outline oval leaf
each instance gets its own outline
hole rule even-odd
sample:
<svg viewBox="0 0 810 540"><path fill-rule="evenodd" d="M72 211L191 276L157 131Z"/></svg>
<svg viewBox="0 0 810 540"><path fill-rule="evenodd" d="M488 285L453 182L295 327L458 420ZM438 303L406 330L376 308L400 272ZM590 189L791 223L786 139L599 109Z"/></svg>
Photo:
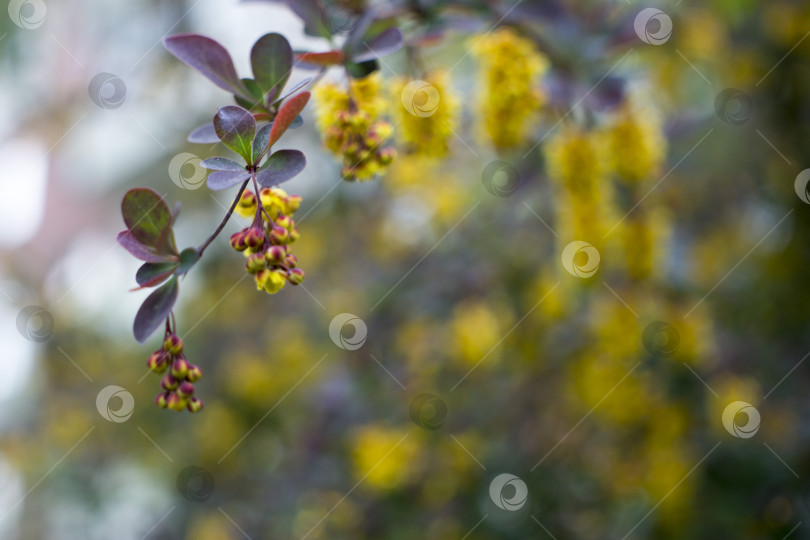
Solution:
<svg viewBox="0 0 810 540"><path fill-rule="evenodd" d="M173 257L157 254L153 248L146 246L140 242L133 236L129 230L119 232L117 239L118 243L123 247L131 254L137 258L144 261L157 263L173 261Z"/></svg>
<svg viewBox="0 0 810 540"><path fill-rule="evenodd" d="M256 123L252 114L241 107L237 106L226 106L219 109L213 120L216 133L222 142L246 160L250 160L251 144L255 134Z"/></svg>
<svg viewBox="0 0 810 540"><path fill-rule="evenodd" d="M271 146L277 142L303 110L310 99L310 91L304 91L284 102L275 119L269 136L268 145Z"/></svg>
<svg viewBox="0 0 810 540"><path fill-rule="evenodd" d="M171 226L172 217L168 206L159 194L149 188L136 188L128 191L122 201L122 213L125 224L136 240L147 246L155 248L159 254L165 253L165 239L169 236L168 231Z"/></svg>
<svg viewBox="0 0 810 540"><path fill-rule="evenodd" d="M188 142L202 144L211 144L220 142L213 124L209 123L194 129L187 138Z"/></svg>
<svg viewBox="0 0 810 540"><path fill-rule="evenodd" d="M167 50L180 60L198 71L222 89L244 95L247 91L236 73L231 57L225 48L214 40L207 37L195 34L182 34L165 38L163 42Z"/></svg>
<svg viewBox="0 0 810 540"><path fill-rule="evenodd" d="M345 54L339 50L334 50L332 51L322 52L316 53L312 52L300 53L297 55L298 61L320 67L327 67L342 64L345 59Z"/></svg>
<svg viewBox="0 0 810 540"><path fill-rule="evenodd" d="M136 315L133 327L134 336L139 343L142 343L157 329L170 313L176 301L178 292L178 285L176 275L165 284L150 294L146 299L139 309Z"/></svg>
<svg viewBox="0 0 810 540"><path fill-rule="evenodd" d="M138 269L135 277L138 284L143 287L149 287L154 286L164 281L170 277L178 266L178 262L171 262L155 263L147 262Z"/></svg>
<svg viewBox="0 0 810 540"><path fill-rule="evenodd" d="M216 171L208 175L207 184L209 188L216 191L226 189L239 184L250 178L250 173L244 170L240 172L234 171Z"/></svg>
<svg viewBox="0 0 810 540"><path fill-rule="evenodd" d="M244 171L245 167L236 161L223 157L213 157L204 160L200 163L204 168L217 171Z"/></svg>
<svg viewBox="0 0 810 540"><path fill-rule="evenodd" d="M273 126L273 122L270 122L262 127L257 134L253 142L252 155L252 164L257 164L264 155L268 147L269 136Z"/></svg>
<svg viewBox="0 0 810 540"><path fill-rule="evenodd" d="M386 56L395 52L402 48L404 44L404 39L402 33L398 27L389 27L363 45L367 46L366 51L360 51L351 58L355 62L362 62Z"/></svg>
<svg viewBox="0 0 810 540"><path fill-rule="evenodd" d="M180 254L180 263L176 270L177 275L181 275L186 273L196 264L199 259L199 252L194 248L185 248Z"/></svg>
<svg viewBox="0 0 810 540"><path fill-rule="evenodd" d="M302 171L306 166L306 159L302 151L285 149L271 154L266 163L257 173L256 178L258 183L265 187L270 187L288 181Z"/></svg>
<svg viewBox="0 0 810 540"><path fill-rule="evenodd" d="M278 93L286 83L290 75L292 67L293 53L290 45L286 38L277 33L270 33L261 37L254 45L251 51L251 63L255 80L264 95L276 87Z"/></svg>

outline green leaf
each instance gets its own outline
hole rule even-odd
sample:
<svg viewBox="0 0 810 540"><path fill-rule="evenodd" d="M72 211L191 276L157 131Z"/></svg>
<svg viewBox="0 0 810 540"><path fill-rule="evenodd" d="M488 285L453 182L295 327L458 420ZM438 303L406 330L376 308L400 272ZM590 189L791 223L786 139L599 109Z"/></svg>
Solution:
<svg viewBox="0 0 810 540"><path fill-rule="evenodd" d="M214 118L214 125L217 135L224 144L233 150L247 161L251 158L251 143L255 134L256 123L252 114L243 108L236 106L226 106L219 109Z"/></svg>
<svg viewBox="0 0 810 540"><path fill-rule="evenodd" d="M293 62L293 53L289 42L282 35L275 33L269 33L258 39L251 51L251 63L256 83L261 88L262 94L266 94L275 88L278 95L290 76Z"/></svg>
<svg viewBox="0 0 810 540"><path fill-rule="evenodd" d="M135 188L127 192L122 201L122 213L125 224L134 238L144 245L155 248L158 254L168 253L170 246L168 240L174 236L170 234L172 218L168 205L155 191L147 188Z"/></svg>
<svg viewBox="0 0 810 540"><path fill-rule="evenodd" d="M263 126L258 132L253 142L252 155L252 164L257 164L264 155L268 145L270 134L273 126L272 122Z"/></svg>
<svg viewBox="0 0 810 540"><path fill-rule="evenodd" d="M176 275L181 275L186 273L196 264L199 259L199 254L196 248L185 248L180 254L180 262L179 266L176 270Z"/></svg>
<svg viewBox="0 0 810 540"><path fill-rule="evenodd" d="M168 282L150 294L146 299L139 309L134 320L133 330L136 340L141 344L157 329L170 313L176 301L178 293L178 286L177 277L173 276Z"/></svg>
<svg viewBox="0 0 810 540"><path fill-rule="evenodd" d="M364 78L378 70L379 66L377 60L370 60L357 63L352 62L346 64L346 70L352 78L359 79Z"/></svg>
<svg viewBox="0 0 810 540"><path fill-rule="evenodd" d="M140 267L136 274L136 282L142 287L151 287L157 285L170 277L178 266L178 262L151 263L147 262Z"/></svg>

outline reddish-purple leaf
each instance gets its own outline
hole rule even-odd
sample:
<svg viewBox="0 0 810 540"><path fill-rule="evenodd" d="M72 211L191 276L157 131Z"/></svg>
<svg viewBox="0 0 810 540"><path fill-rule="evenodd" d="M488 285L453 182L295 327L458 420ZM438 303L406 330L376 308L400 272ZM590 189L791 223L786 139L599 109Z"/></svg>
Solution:
<svg viewBox="0 0 810 540"><path fill-rule="evenodd" d="M155 252L154 248L146 246L140 242L127 230L119 233L117 237L118 243L134 256L143 261L156 263L172 261L173 257L165 255L160 255Z"/></svg>
<svg viewBox="0 0 810 540"><path fill-rule="evenodd" d="M222 157L213 157L202 161L201 164L204 168L217 171L245 171L245 166L233 160Z"/></svg>
<svg viewBox="0 0 810 540"><path fill-rule="evenodd" d="M251 51L251 63L255 80L261 89L262 93L266 93L275 88L278 94L288 79L292 69L293 52L289 43L281 34L271 33L263 36L255 43Z"/></svg>
<svg viewBox="0 0 810 540"><path fill-rule="evenodd" d="M365 51L361 50L352 56L353 61L358 63L386 56L395 52L402 48L404 44L404 39L402 33L398 27L389 27L373 38L363 44Z"/></svg>
<svg viewBox="0 0 810 540"><path fill-rule="evenodd" d="M342 64L345 59L345 54L339 50L332 50L334 51L320 52L313 52L299 53L297 56L298 61L320 67L327 67Z"/></svg>
<svg viewBox="0 0 810 540"><path fill-rule="evenodd" d="M170 236L167 231L171 226L172 217L168 206L159 194L149 188L136 188L128 191L122 201L122 213L125 224L136 240L147 246L155 248L158 253L162 254L166 253L165 248L167 247L164 241Z"/></svg>
<svg viewBox="0 0 810 540"><path fill-rule="evenodd" d="M271 146L277 142L290 126L296 118L303 110L307 104L310 98L310 91L304 91L291 98L284 102L275 119L269 136L268 145Z"/></svg>
<svg viewBox="0 0 810 540"><path fill-rule="evenodd" d="M170 313L176 301L178 293L178 288L177 277L173 276L168 282L150 294L146 299L137 312L134 322L133 329L135 338L139 343L143 343L162 323Z"/></svg>
<svg viewBox="0 0 810 540"><path fill-rule="evenodd" d="M258 183L265 187L270 187L288 181L302 171L306 165L306 159L302 151L285 149L286 150L280 150L270 155L266 163L257 173L256 178Z"/></svg>
<svg viewBox="0 0 810 540"><path fill-rule="evenodd" d="M213 121L216 133L221 141L227 146L233 150L247 161L251 159L251 143L255 135L256 123L255 119L251 113L239 106L226 106L219 109L216 114Z"/></svg>
<svg viewBox="0 0 810 540"><path fill-rule="evenodd" d="M182 34L164 38L164 45L168 51L180 60L198 71L222 89L239 94L248 93L236 73L231 57L225 48L214 40L207 37L195 34Z"/></svg>
<svg viewBox="0 0 810 540"><path fill-rule="evenodd" d="M216 191L226 189L239 184L250 178L250 173L244 170L240 172L236 171L216 171L209 174L207 180L207 184L209 188Z"/></svg>
<svg viewBox="0 0 810 540"><path fill-rule="evenodd" d="M189 135L187 140L192 143L205 144L211 144L220 142L212 122L193 130Z"/></svg>

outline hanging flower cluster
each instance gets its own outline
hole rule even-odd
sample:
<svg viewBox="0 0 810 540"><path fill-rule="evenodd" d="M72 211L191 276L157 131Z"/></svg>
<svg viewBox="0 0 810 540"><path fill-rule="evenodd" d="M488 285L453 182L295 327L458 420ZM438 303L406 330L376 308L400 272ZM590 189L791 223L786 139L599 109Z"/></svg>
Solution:
<svg viewBox="0 0 810 540"><path fill-rule="evenodd" d="M394 148L382 146L391 139L393 131L392 125L381 117L387 104L381 92L382 80L378 72L361 79L351 79L348 89L333 83L322 83L313 90L316 103L316 121L326 146L333 154L342 160L341 176L348 181L364 181L372 179L390 165L396 154Z"/></svg>
<svg viewBox="0 0 810 540"><path fill-rule="evenodd" d="M459 99L450 86L448 74L444 71L434 70L424 75L423 80L410 80L406 78L397 78L392 82L391 94L397 122L399 139L413 153L430 157L441 158L447 154L449 147L449 141L457 128L458 123Z"/></svg>
<svg viewBox="0 0 810 540"><path fill-rule="evenodd" d="M293 285L299 285L304 280L304 272L297 267L297 259L291 250L291 244L299 238L299 233L291 216L299 207L301 200L300 196L291 196L279 187L263 188L258 195L249 190L244 190L234 211L245 217L254 217L251 225L232 235L230 239L231 246L236 250L244 253L247 258L246 268L249 273L254 275L258 290L263 290L269 294L274 294L283 288L287 282Z"/></svg>
<svg viewBox="0 0 810 540"><path fill-rule="evenodd" d="M150 369L156 373L161 374L168 371L161 381L162 392L156 396L155 403L160 407L180 411L187 409L191 412L197 412L203 409L203 401L194 396L194 383L198 381L202 375L200 368L194 364L190 364L183 353L184 345L182 339L171 331L168 321L167 322L164 342L161 348L150 355L147 364Z"/></svg>
<svg viewBox="0 0 810 540"><path fill-rule="evenodd" d="M540 53L531 41L518 35L516 31L507 27L502 27L475 40L471 51L480 60L480 82L479 107L483 130L497 149L511 148L526 142L534 125L538 111L548 99L540 85L541 79L548 69L549 63L545 56Z"/></svg>

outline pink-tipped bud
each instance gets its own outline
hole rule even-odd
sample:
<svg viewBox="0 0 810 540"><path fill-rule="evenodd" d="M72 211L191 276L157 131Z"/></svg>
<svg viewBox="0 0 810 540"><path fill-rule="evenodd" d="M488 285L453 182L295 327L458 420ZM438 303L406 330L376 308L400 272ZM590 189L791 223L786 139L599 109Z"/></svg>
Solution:
<svg viewBox="0 0 810 540"><path fill-rule="evenodd" d="M263 253L255 253L250 255L246 263L246 267L247 271L251 274L255 274L267 267L267 261L265 258Z"/></svg>
<svg viewBox="0 0 810 540"><path fill-rule="evenodd" d="M283 227L289 230L294 226L293 220L289 217L281 213L274 221L277 226Z"/></svg>
<svg viewBox="0 0 810 540"><path fill-rule="evenodd" d="M267 262L270 266L275 266L281 264L285 260L286 254L286 250L282 246L274 245L267 249L265 253L265 257Z"/></svg>
<svg viewBox="0 0 810 540"><path fill-rule="evenodd" d="M231 247L237 251L243 252L248 246L245 242L245 235L243 231L232 234L230 240Z"/></svg>
<svg viewBox="0 0 810 540"><path fill-rule="evenodd" d="M275 244L284 244L288 242L289 236L289 232L286 228L279 226L274 226L271 231L270 234L271 241Z"/></svg>
<svg viewBox="0 0 810 540"><path fill-rule="evenodd" d="M181 338L175 334L171 334L165 339L163 346L164 351L172 355L178 355L182 353L184 345Z"/></svg>
<svg viewBox="0 0 810 540"><path fill-rule="evenodd" d="M186 380L192 383L198 381L202 377L202 373L200 368L196 365L190 365L186 376Z"/></svg>
<svg viewBox="0 0 810 540"><path fill-rule="evenodd" d="M265 240L265 236L262 228L255 226L248 228L245 234L245 242L247 246L255 249L259 247L263 244Z"/></svg>
<svg viewBox="0 0 810 540"><path fill-rule="evenodd" d="M299 232L297 228L293 227L289 232L289 242L292 243L298 240L300 236Z"/></svg>
<svg viewBox="0 0 810 540"><path fill-rule="evenodd" d="M174 360L171 365L171 376L178 380L182 380L186 378L188 372L189 366L188 361L184 358L181 357Z"/></svg>
<svg viewBox="0 0 810 540"><path fill-rule="evenodd" d="M301 284L304 279L304 273L301 269L295 268L289 271L287 278L291 285L297 285Z"/></svg>
<svg viewBox="0 0 810 540"><path fill-rule="evenodd" d="M155 400L155 404L161 408L167 408L167 399L169 395L169 393L168 392L164 392L156 395Z"/></svg>
<svg viewBox="0 0 810 540"><path fill-rule="evenodd" d="M166 374L161 381L161 387L165 389L170 391L176 389L179 385L179 381L170 374Z"/></svg>
<svg viewBox="0 0 810 540"><path fill-rule="evenodd" d="M189 400L188 405L188 410L193 413L199 412L203 409L204 403L198 398L194 397Z"/></svg>
<svg viewBox="0 0 810 540"><path fill-rule="evenodd" d="M382 149L379 153L379 160L382 165L389 165L393 162L396 157L396 150L390 147Z"/></svg>
<svg viewBox="0 0 810 540"><path fill-rule="evenodd" d="M286 208L289 214L293 213L299 209L302 198L296 195L292 195L287 197L286 202Z"/></svg>
<svg viewBox="0 0 810 540"><path fill-rule="evenodd" d="M290 254L286 256L284 263L288 268L292 269L296 268L298 264L298 260L296 256L292 254Z"/></svg>
<svg viewBox="0 0 810 540"><path fill-rule="evenodd" d="M168 366L168 356L166 352L162 350L158 350L151 354L148 360L147 364L149 368L153 371L157 373L162 373Z"/></svg>
<svg viewBox="0 0 810 540"><path fill-rule="evenodd" d="M194 391L194 385L189 382L182 382L177 389L177 393L182 397L188 397L193 395Z"/></svg>
<svg viewBox="0 0 810 540"><path fill-rule="evenodd" d="M167 401L167 407L178 412L183 410L186 406L188 402L185 398L174 392L169 394Z"/></svg>

